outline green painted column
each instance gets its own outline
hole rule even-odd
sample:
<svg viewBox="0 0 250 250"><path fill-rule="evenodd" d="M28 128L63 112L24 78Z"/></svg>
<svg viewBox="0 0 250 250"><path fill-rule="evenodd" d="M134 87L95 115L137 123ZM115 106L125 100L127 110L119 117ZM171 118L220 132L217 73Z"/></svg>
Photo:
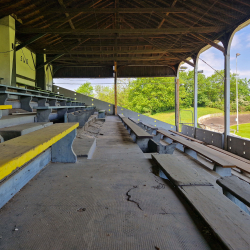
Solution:
<svg viewBox="0 0 250 250"><path fill-rule="evenodd" d="M14 85L15 87L16 81L16 75L15 48L15 19L10 16L7 16L1 19L0 20L0 38L1 36L0 43L0 78L4 78L5 79L1 80L1 84L10 85Z"/></svg>
<svg viewBox="0 0 250 250"><path fill-rule="evenodd" d="M44 66L43 67L37 68L36 71L36 86L39 87L44 90L46 89L45 75L45 71ZM40 65L44 63L45 62L44 55L45 54L36 54L36 65Z"/></svg>

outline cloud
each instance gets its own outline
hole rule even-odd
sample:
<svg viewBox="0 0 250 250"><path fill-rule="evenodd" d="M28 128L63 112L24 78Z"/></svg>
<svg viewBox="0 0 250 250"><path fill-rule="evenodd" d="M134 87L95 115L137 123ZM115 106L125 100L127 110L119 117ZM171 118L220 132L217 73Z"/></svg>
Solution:
<svg viewBox="0 0 250 250"><path fill-rule="evenodd" d="M232 49L241 49L242 47L242 38L241 38L243 34L238 34L236 33L233 38L231 46Z"/></svg>
<svg viewBox="0 0 250 250"><path fill-rule="evenodd" d="M214 69L217 70L225 69L224 68L224 57L222 53L216 49L215 48L211 48L204 52L200 55L200 59L198 63L198 70L203 70L203 71L206 76L210 76L215 73ZM187 70L193 70L193 67L187 64L182 65L185 66L189 69ZM206 62L203 62L204 61Z"/></svg>

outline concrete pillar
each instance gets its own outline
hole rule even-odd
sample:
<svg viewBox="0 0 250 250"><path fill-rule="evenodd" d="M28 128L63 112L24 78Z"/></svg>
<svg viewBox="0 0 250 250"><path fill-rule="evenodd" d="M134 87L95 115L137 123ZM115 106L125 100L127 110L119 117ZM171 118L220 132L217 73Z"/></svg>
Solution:
<svg viewBox="0 0 250 250"><path fill-rule="evenodd" d="M1 84L10 85L14 85L14 87L16 83L15 79L16 75L15 69L16 67L15 60L15 20L12 16L7 16L1 19L0 20L0 37L1 35L0 44L0 51L3 52L7 52L5 53L0 53L0 78L4 78L5 79L1 80Z"/></svg>
<svg viewBox="0 0 250 250"><path fill-rule="evenodd" d="M45 76L45 71L44 67L41 67L36 69L36 86L42 88L40 89L44 90L46 89ZM45 61L44 54L36 54L36 65L40 65L44 63Z"/></svg>

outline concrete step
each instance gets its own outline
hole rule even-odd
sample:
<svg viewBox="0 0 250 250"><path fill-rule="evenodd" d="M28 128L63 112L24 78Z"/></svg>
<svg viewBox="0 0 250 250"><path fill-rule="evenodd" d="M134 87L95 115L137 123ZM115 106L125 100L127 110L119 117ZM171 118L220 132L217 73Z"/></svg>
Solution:
<svg viewBox="0 0 250 250"><path fill-rule="evenodd" d="M9 115L7 116L3 116L0 120L0 128L4 128L17 125L29 123L34 123L35 121L36 115L17 115L11 116L13 115Z"/></svg>
<svg viewBox="0 0 250 250"><path fill-rule="evenodd" d="M75 138L74 142L73 143L73 150L77 156L78 157L85 157L88 159L92 159L92 157L95 151L96 147L96 139L94 138L85 137L83 138Z"/></svg>
<svg viewBox="0 0 250 250"><path fill-rule="evenodd" d="M52 122L44 122L34 123L35 122L31 123L21 124L9 127L3 128L0 129L0 134L3 138L5 142L6 141L15 138L19 136L24 135L29 133L43 128L49 126L53 124Z"/></svg>

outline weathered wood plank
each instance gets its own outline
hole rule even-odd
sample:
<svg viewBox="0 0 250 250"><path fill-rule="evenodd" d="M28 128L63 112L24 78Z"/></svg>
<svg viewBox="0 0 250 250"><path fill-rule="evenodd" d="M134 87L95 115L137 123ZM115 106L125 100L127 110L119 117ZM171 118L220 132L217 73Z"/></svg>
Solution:
<svg viewBox="0 0 250 250"><path fill-rule="evenodd" d="M228 176L230 177L225 177L221 178L216 181L218 185L230 192L232 194L238 199L248 206L250 207L250 185L246 182L241 180L235 176Z"/></svg>
<svg viewBox="0 0 250 250"><path fill-rule="evenodd" d="M228 168L232 168L237 166L231 162L231 158L222 153L205 146L198 143L197 142L189 141L179 136L174 136L167 132L162 130L158 130L158 132L171 139L174 141L178 142L187 147L202 155L207 158L211 160L217 164L223 167Z"/></svg>
<svg viewBox="0 0 250 250"><path fill-rule="evenodd" d="M250 229L250 216L244 212L236 205L212 187L202 186L184 186L178 190L180 191L203 218L208 224L212 230L216 237L218 237L225 245L228 249L241 250L250 250L250 239L249 235Z"/></svg>
<svg viewBox="0 0 250 250"><path fill-rule="evenodd" d="M177 186L211 186L213 185L209 182L194 169L190 166L187 165L176 157L177 156L171 155L152 155L152 157L162 169L166 176Z"/></svg>
<svg viewBox="0 0 250 250"><path fill-rule="evenodd" d="M125 124L133 131L136 136L136 137L141 138L153 138L153 136L148 133L141 128L133 122L126 117L124 118L122 118Z"/></svg>

